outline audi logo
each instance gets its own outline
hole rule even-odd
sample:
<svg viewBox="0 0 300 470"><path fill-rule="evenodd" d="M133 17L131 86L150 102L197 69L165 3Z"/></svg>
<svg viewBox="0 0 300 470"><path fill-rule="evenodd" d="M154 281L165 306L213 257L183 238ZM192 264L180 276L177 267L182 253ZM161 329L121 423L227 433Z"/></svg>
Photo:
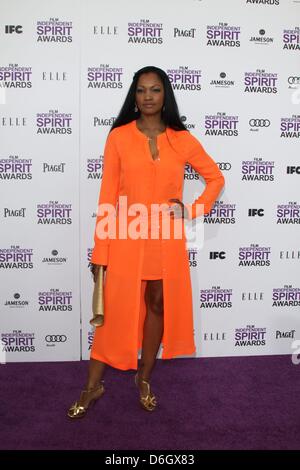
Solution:
<svg viewBox="0 0 300 470"><path fill-rule="evenodd" d="M249 122L250 126L253 127L269 127L270 125L270 120L268 119L251 119Z"/></svg>
<svg viewBox="0 0 300 470"><path fill-rule="evenodd" d="M223 170L227 170L227 171L231 169L231 163L227 162L217 162L218 165L220 170L225 171Z"/></svg>
<svg viewBox="0 0 300 470"><path fill-rule="evenodd" d="M57 342L66 342L67 338L67 336L65 335L48 335L45 337L45 341L48 342L52 342L50 343Z"/></svg>
<svg viewBox="0 0 300 470"><path fill-rule="evenodd" d="M300 76L290 76L288 79L288 83L291 84L300 84Z"/></svg>

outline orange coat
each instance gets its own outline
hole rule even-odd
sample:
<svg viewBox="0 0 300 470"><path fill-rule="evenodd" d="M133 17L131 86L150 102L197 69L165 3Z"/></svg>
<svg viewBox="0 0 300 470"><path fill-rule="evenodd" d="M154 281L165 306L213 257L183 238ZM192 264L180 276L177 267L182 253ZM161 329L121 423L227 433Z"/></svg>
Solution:
<svg viewBox="0 0 300 470"><path fill-rule="evenodd" d="M195 203L204 204L204 213L208 213L224 184L224 178L218 166L205 151L200 142L188 131L176 131L169 128L157 137L160 160L155 162L152 158L147 137L138 129L135 121L112 130L107 137L104 153L104 168L98 204L109 203L116 207L119 196L127 196L127 207L134 203L143 203L148 207L152 202L174 204L168 200L174 198L182 199L185 165L187 161L205 180L206 186L200 197L187 207L191 218L198 216ZM90 357L122 370L137 369L138 352L142 345L143 324L146 312L144 297L146 281L141 281L141 273L145 240L141 238L115 238L99 239L96 229L94 238L95 244L91 259L91 263L107 265L104 288L105 325L96 328ZM164 310L164 325L162 359L167 359L183 355L190 355L195 352L191 281L184 229L182 239L171 238L162 240L163 290ZM184 224L183 219L173 219L170 224L178 223ZM119 222L118 210L115 218L118 229ZM133 215L128 215L128 224L134 219ZM97 215L96 227L103 216Z"/></svg>

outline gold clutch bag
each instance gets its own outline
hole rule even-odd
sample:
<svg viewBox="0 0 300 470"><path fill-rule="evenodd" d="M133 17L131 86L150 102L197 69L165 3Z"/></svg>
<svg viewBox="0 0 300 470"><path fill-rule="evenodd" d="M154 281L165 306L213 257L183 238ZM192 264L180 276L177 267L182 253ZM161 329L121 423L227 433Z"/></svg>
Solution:
<svg viewBox="0 0 300 470"><path fill-rule="evenodd" d="M97 279L94 286L92 302L92 307L93 317L90 321L90 324L96 327L104 325L104 266L100 265L98 274Z"/></svg>

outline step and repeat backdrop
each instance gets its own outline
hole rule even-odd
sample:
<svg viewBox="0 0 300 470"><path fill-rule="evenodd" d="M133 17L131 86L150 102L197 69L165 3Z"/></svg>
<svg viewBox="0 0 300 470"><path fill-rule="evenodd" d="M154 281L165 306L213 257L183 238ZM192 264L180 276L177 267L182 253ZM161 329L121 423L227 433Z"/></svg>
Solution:
<svg viewBox="0 0 300 470"><path fill-rule="evenodd" d="M121 107L135 71L148 64L163 68L170 78L183 121L219 165L226 179L226 185L211 211L203 219L204 245L187 242L193 290L195 333L198 357L292 354L300 334L300 230L300 171L299 148L300 122L300 73L299 60L300 38L300 3L292 0L154 0L150 2L143 0L73 0L29 1L1 0L0 85L0 220L0 329L1 361L58 361L88 359L94 331L89 324L93 283L89 267L103 164L103 149L108 132ZM185 169L184 202L191 202L203 191L204 182L188 164Z"/></svg>

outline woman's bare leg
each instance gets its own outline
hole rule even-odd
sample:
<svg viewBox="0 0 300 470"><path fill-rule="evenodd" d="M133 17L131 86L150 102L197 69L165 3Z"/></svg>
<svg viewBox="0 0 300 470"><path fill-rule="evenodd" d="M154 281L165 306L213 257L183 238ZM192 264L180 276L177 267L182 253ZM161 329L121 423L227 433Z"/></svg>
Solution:
<svg viewBox="0 0 300 470"><path fill-rule="evenodd" d="M100 361L90 358L89 365L87 382L86 383L85 390L92 390L96 388L99 384L102 379L106 365L106 364ZM84 407L88 405L90 400L93 396L92 394L84 393L86 394L82 394L79 401L79 405L84 406Z"/></svg>
<svg viewBox="0 0 300 470"><path fill-rule="evenodd" d="M163 314L163 281L159 279L160 280L148 280L145 292L146 312L146 316L143 329L143 339L141 359L140 366L138 370L139 382L139 386L140 390L143 395L147 393L147 386L141 383L142 379L149 381L151 376L151 373L155 365L157 355L163 334L163 323L164 319Z"/></svg>
<svg viewBox="0 0 300 470"><path fill-rule="evenodd" d="M86 386L86 390L88 390L96 387L102 379L106 365L104 362L96 360L92 358L90 358L89 365L88 376Z"/></svg>

